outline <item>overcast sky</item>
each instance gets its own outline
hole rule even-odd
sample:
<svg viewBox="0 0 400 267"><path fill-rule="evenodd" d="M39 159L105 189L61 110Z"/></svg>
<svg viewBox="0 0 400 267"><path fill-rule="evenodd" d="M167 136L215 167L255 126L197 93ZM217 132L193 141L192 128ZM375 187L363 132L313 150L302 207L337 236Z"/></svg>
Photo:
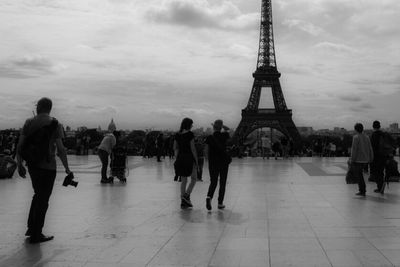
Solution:
<svg viewBox="0 0 400 267"><path fill-rule="evenodd" d="M241 109L246 106L253 81L252 74L255 70L257 59L261 0L1 0L0 8L0 128L21 127L26 117L31 116L36 101L43 96L49 96L54 102L53 114L64 124L74 128L82 125L106 128L112 117L120 129L166 128L173 129L178 127L182 118L191 117L196 127L208 127L213 120L221 117L229 126L236 127L241 118ZM369 129L374 119L380 119L384 127L393 122L399 122L400 80L400 0L273 0L274 35L278 70L282 73L280 80L288 108L292 109L296 126L311 126L315 128L352 127L356 121L362 121ZM262 107L271 107L271 92L263 92Z"/></svg>

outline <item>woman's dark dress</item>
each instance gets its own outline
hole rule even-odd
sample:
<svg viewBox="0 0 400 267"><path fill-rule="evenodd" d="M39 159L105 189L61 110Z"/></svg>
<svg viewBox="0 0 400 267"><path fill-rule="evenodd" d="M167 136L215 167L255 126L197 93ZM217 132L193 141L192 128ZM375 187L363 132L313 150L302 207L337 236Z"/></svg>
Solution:
<svg viewBox="0 0 400 267"><path fill-rule="evenodd" d="M189 131L190 132L176 134L175 139L177 143L178 147L178 153L177 158L174 164L175 165L176 175L179 176L186 177L191 176L193 168L194 160L190 145L191 140L195 139L194 138L194 134L193 133Z"/></svg>

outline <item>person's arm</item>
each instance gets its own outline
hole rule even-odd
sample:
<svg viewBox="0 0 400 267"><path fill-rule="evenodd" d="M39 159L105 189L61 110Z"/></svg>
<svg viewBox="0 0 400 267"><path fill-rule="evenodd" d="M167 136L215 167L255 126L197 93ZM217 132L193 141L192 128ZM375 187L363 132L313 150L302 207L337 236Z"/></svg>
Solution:
<svg viewBox="0 0 400 267"><path fill-rule="evenodd" d="M357 150L358 150L358 140L357 136L354 136L353 138L351 150L351 161L352 163L355 162Z"/></svg>
<svg viewBox="0 0 400 267"><path fill-rule="evenodd" d="M175 139L173 144L174 154L175 158L177 158L179 150L178 145L176 140Z"/></svg>
<svg viewBox="0 0 400 267"><path fill-rule="evenodd" d="M197 153L194 142L194 140L193 138L190 142L190 145L191 151L193 155L196 165L198 165L198 160Z"/></svg>
<svg viewBox="0 0 400 267"><path fill-rule="evenodd" d="M56 140L57 154L61 161L65 169L65 171L67 174L71 173L70 169L69 168L67 156L66 150L62 142L62 140L61 138L57 138Z"/></svg>
<svg viewBox="0 0 400 267"><path fill-rule="evenodd" d="M204 155L205 159L207 159L208 161L209 155L209 145L207 144L205 144L204 151Z"/></svg>
<svg viewBox="0 0 400 267"><path fill-rule="evenodd" d="M24 166L23 167L23 162L22 158L20 154L22 145L25 139L25 136L21 134L19 140L17 147L17 152L16 156L17 160L18 173L20 177L25 178L26 178L26 170Z"/></svg>
<svg viewBox="0 0 400 267"><path fill-rule="evenodd" d="M374 158L374 155L372 145L369 139L368 140L368 146L370 157L370 163L373 162Z"/></svg>

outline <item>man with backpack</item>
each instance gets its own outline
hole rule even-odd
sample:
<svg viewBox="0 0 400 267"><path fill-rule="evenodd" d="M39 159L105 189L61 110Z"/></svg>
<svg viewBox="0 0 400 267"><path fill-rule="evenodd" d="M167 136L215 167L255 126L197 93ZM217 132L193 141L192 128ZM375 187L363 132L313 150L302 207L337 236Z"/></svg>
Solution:
<svg viewBox="0 0 400 267"><path fill-rule="evenodd" d="M374 190L374 192L384 194L385 185L384 176L385 164L393 150L390 139L392 139L388 133L385 133L380 130L381 126L379 121L373 121L373 129L374 131L371 136L371 142L374 154L374 159L371 165L371 173L377 184L377 189Z"/></svg>
<svg viewBox="0 0 400 267"><path fill-rule="evenodd" d="M42 229L44 225L45 217L48 207L49 198L50 198L56 176L56 158L55 160L56 151L64 167L67 174L71 173L68 165L67 154L62 142L63 132L62 125L54 118L49 115L52 108L52 101L48 98L42 98L38 101L36 109L37 114L34 118L27 119L22 129L17 149L17 157L18 173L22 178L26 178L26 170L23 164L25 160L32 183L34 193L29 213L28 222L28 229L25 235L29 237L29 243L40 243L52 240L55 236L47 236L42 233Z"/></svg>

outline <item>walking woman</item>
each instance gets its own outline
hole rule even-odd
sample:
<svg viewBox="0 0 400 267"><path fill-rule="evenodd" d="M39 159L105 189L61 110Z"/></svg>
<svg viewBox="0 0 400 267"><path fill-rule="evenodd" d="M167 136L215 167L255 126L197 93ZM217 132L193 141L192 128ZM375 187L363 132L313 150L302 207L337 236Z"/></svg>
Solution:
<svg viewBox="0 0 400 267"><path fill-rule="evenodd" d="M212 124L214 133L207 137L206 141L205 152L205 156L208 160L210 179L211 182L208 191L206 201L206 206L207 210L211 210L212 208L211 204L213 196L219 181L218 205L218 209L225 209L224 200L225 190L227 179L228 169L232 159L226 150L226 142L230 137L228 132L229 128L223 124L223 120L217 120ZM224 132L220 132L223 128Z"/></svg>
<svg viewBox="0 0 400 267"><path fill-rule="evenodd" d="M197 172L198 160L194 142L194 135L191 130L193 124L193 120L189 118L184 118L182 121L179 133L176 134L174 142L174 149L176 161L174 163L177 176L181 177L181 208L184 209L193 207L190 199L190 195L196 183L197 177ZM191 176L191 180L189 186L187 186L187 181L189 176Z"/></svg>

